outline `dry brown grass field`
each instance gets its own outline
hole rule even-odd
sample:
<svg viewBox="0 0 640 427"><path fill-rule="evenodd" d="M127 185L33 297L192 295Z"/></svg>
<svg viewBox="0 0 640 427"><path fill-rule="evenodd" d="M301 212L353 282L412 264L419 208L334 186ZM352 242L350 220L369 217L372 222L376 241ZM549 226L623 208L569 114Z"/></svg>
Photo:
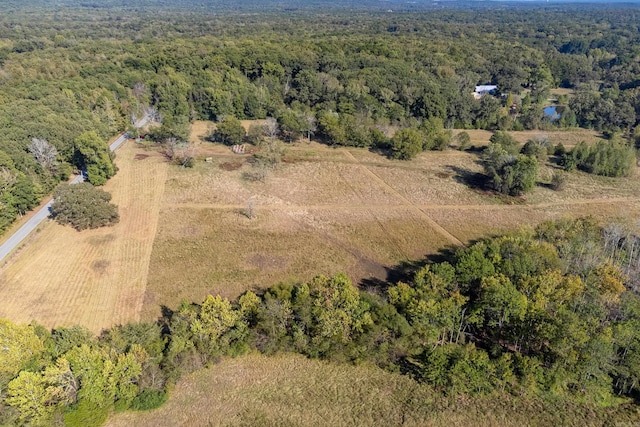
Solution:
<svg viewBox="0 0 640 427"><path fill-rule="evenodd" d="M160 305L175 307L181 300L200 301L209 293L235 298L245 290L266 287L282 281L303 281L321 273L347 272L356 283L369 278L385 279L388 269L404 261L420 259L445 247L458 246L480 237L551 219L588 215L603 219L630 220L640 212L639 179L609 179L580 173L570 174L564 192L553 192L547 185L555 166L548 164L541 169L539 186L525 198L504 198L469 185L468 178L483 171L477 154L452 150L424 153L411 162L395 161L365 149L339 148L304 142L287 146L285 161L262 182L251 182L244 177L251 171L250 156L233 155L228 148L201 142L202 149L214 159L212 163L199 162L194 169L171 168L165 188L159 230L154 245L142 318L152 319L159 314ZM579 130L575 132L557 132L567 146L597 134ZM472 131L479 145L486 145L491 132ZM513 133L524 141L535 136L533 132ZM244 214L249 204L253 205L255 219L248 219ZM203 122L194 125L194 133L199 129L210 129L211 125ZM555 141L555 133L544 133Z"/></svg>
<svg viewBox="0 0 640 427"><path fill-rule="evenodd" d="M113 194L113 202L119 206L120 222L113 227L79 232L49 221L30 240L0 271L0 316L21 322L36 320L48 327L79 324L86 326L95 332L115 324L137 320L141 309L153 241L155 237L161 198L168 166L158 154L144 152L129 142L118 151L116 163L121 170L104 188Z"/></svg>
<svg viewBox="0 0 640 427"><path fill-rule="evenodd" d="M567 426L601 426L605 422L625 424L624 414L616 414L617 421L605 409L597 412L590 408L518 400L508 396L499 396L492 398L464 398L450 399L439 397L427 387L419 384L407 376L385 372L377 367L338 365L293 355L262 356L249 355L234 359L227 359L205 370L200 370L180 380L165 405L155 411L117 414L107 422L106 427L136 426L140 427L181 426L197 427L230 426L421 426L447 427L549 425L554 422Z"/></svg>
<svg viewBox="0 0 640 427"><path fill-rule="evenodd" d="M347 272L356 284L371 278L386 280L388 271L404 261L419 260L445 247L460 246L480 237L555 218L592 215L605 221L612 219L635 222L640 215L640 179L610 179L579 173L569 173L565 191L555 192L547 187L555 166L549 162L540 172L540 185L524 198L504 198L468 184L483 170L477 153L452 150L423 153L411 162L396 161L364 149L328 147L311 141L287 145L284 161L260 183L245 178L252 169L249 155L234 155L228 148L205 141L212 123L196 122L192 128L192 141L197 143L199 160L193 170L171 166L155 151L146 151L129 143L118 151L119 174L105 186L120 207L121 223L112 228L80 232L48 222L0 271L0 316L24 322L34 319L50 327L79 323L98 331L103 327L140 318L150 320L159 315L161 304L174 309L181 300L200 301L208 294L221 294L232 299L246 290L268 287L282 281L305 281L316 275ZM472 130L472 141L485 146L491 133ZM565 141L583 139L590 132L561 132ZM249 219L245 212L251 203L255 218ZM204 156L213 158L212 162L201 161Z"/></svg>

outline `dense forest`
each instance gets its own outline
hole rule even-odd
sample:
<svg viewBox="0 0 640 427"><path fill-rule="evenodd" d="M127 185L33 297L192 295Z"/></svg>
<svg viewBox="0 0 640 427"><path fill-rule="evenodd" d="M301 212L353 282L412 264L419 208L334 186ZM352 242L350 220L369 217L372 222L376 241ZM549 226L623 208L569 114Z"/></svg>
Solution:
<svg viewBox="0 0 640 427"><path fill-rule="evenodd" d="M150 136L159 142L188 140L189 122L201 119L233 124L236 119L274 119L284 141L314 138L327 144L367 147L403 160L425 149L447 149L453 129L485 129L496 132L482 160L493 189L512 195L523 193L535 178L539 150L557 153L564 168L617 177L630 173L640 141L640 51L640 8L499 6L478 5L475 10L400 6L393 12L368 10L358 2L325 11L268 3L257 14L248 2L234 7L186 3L179 11L160 2L133 7L116 0L109 2L59 2L55 8L39 1L0 4L0 218L0 230L4 230L76 171L86 170L92 183L101 185L117 171L105 143L111 136L130 129L135 121L150 112L162 120ZM213 295L200 304L186 303L174 310L167 308L157 323L136 323L115 327L96 337L80 326L52 330L0 320L0 425L100 425L112 411L159 407L180 376L225 357L255 351L263 353L292 352L337 362L368 363L411 376L445 395L497 396L506 395L571 402L589 409L633 405L640 386L640 237L616 224L601 228L590 219L546 224L509 235L483 240L404 273L396 280L357 289L345 275L318 277L307 283L277 285L259 294L247 292L234 302ZM595 145L580 144L571 151L534 142L520 154L507 132L525 129L567 129L577 126L601 131L608 140ZM498 93L473 98L475 85L496 84ZM551 97L554 88L572 89L572 96ZM552 103L560 117L550 118L542 110Z"/></svg>

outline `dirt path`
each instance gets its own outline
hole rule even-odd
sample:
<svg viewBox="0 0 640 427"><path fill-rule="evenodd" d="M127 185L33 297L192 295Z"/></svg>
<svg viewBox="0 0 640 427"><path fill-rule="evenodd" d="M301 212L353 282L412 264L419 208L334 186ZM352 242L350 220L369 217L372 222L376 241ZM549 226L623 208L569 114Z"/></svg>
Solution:
<svg viewBox="0 0 640 427"><path fill-rule="evenodd" d="M416 204L410 205L421 210L446 210L450 209L463 210L503 210L505 209L542 208L562 206L621 203L640 203L640 198L630 197L621 197L619 198L605 198L583 199L568 201L562 201L533 204L513 204L509 205L499 204L489 204L483 205L479 204L463 205L436 205ZM360 205L348 204L297 205L289 204L266 204L262 205L256 202L255 207L258 209L264 209L277 211L314 210L370 210L407 209L409 206L405 204L364 204ZM195 203L172 203L165 206L177 209L201 209L238 210L245 209L247 205L236 204Z"/></svg>
<svg viewBox="0 0 640 427"><path fill-rule="evenodd" d="M421 209L415 205L396 190L365 165L359 163L357 159L347 150L343 150L346 157L351 159L361 167L364 171L384 188L397 198L402 201L405 207L409 207L429 224L433 228L453 244L459 246L464 246L464 244L457 238L436 222Z"/></svg>

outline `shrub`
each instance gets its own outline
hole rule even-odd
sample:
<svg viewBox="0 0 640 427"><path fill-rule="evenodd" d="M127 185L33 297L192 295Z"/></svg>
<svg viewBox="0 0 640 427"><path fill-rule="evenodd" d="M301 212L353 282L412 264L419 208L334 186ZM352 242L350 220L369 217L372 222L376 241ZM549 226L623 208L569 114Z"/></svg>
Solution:
<svg viewBox="0 0 640 427"><path fill-rule="evenodd" d="M392 140L392 147L393 157L397 159L407 160L411 159L421 152L423 144L421 132L415 129L409 128L397 131Z"/></svg>
<svg viewBox="0 0 640 427"><path fill-rule="evenodd" d="M64 414L64 425L71 427L97 427L103 425L107 420L110 410L109 406L101 407L94 406L86 401L82 401L73 407Z"/></svg>
<svg viewBox="0 0 640 427"><path fill-rule="evenodd" d="M463 151L469 148L471 144L471 140L470 135L466 132L463 131L456 136L456 139L458 143L458 149L462 151Z"/></svg>
<svg viewBox="0 0 640 427"><path fill-rule="evenodd" d="M54 201L51 208L53 218L62 225L70 225L76 229L81 230L89 228L95 228L112 225L119 221L118 209L116 205L109 203L111 199L111 195L103 190L96 188L89 183L82 183L74 185L66 185L59 188L54 195Z"/></svg>
<svg viewBox="0 0 640 427"><path fill-rule="evenodd" d="M536 159L521 154L516 156L509 154L500 147L492 143L488 150L488 154L485 160L485 170L490 180L490 184L492 188L501 193L513 196L518 196L533 189L537 175L538 165Z"/></svg>
<svg viewBox="0 0 640 427"><path fill-rule="evenodd" d="M518 149L518 143L510 134L501 131L497 131L491 136L490 141L493 144L497 144L509 154L517 154L519 150Z"/></svg>
<svg viewBox="0 0 640 427"><path fill-rule="evenodd" d="M551 181L551 188L556 191L563 191L566 185L567 177L565 173L561 171L557 171L553 173Z"/></svg>
<svg viewBox="0 0 640 427"><path fill-rule="evenodd" d="M162 391L150 390L144 390L138 395L134 398L130 405L130 409L138 411L143 411L150 410L158 408L164 404L167 400L167 396L166 392Z"/></svg>
<svg viewBox="0 0 640 427"><path fill-rule="evenodd" d="M553 154L561 157L565 155L567 151L566 150L566 149L562 143L558 143L554 148L554 150Z"/></svg>
<svg viewBox="0 0 640 427"><path fill-rule="evenodd" d="M214 132L211 137L214 141L219 142L229 146L238 144L242 144L245 136L245 130L239 120L232 116L226 116L217 126L217 128Z"/></svg>
<svg viewBox="0 0 640 427"><path fill-rule="evenodd" d="M550 150L553 151L553 147L548 139L540 140L534 139L532 140L528 140L522 148L521 153L528 156L534 157L538 159L538 161L542 161L546 160Z"/></svg>
<svg viewBox="0 0 640 427"><path fill-rule="evenodd" d="M636 154L632 147L626 145L615 141L599 141L597 144L589 146L585 142L581 142L572 150L563 157L561 164L568 171L578 168L586 172L604 176L614 177L629 176L631 173L636 160Z"/></svg>

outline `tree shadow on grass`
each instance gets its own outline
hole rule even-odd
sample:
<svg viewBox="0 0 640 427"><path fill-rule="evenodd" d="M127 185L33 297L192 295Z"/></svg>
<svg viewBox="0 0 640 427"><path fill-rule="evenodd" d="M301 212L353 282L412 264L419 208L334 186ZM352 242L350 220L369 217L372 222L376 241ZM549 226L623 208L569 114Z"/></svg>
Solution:
<svg viewBox="0 0 640 427"><path fill-rule="evenodd" d="M552 184L548 183L540 182L539 181L535 184L537 187L549 189L553 190L554 188Z"/></svg>
<svg viewBox="0 0 640 427"><path fill-rule="evenodd" d="M446 167L454 173L454 179L458 182L463 184L470 188L478 190L486 191L488 188L487 183L488 179L487 176L482 173L470 171L453 165L447 165Z"/></svg>
<svg viewBox="0 0 640 427"><path fill-rule="evenodd" d="M394 286L399 282L411 283L416 272L420 269L429 264L440 263L446 261L452 263L456 252L461 247L450 245L442 248L435 254L431 254L422 259L405 261L395 266L385 267L386 273L386 278L382 279L377 277L373 277L362 279L359 283L360 288L367 292L379 295L385 295L389 287Z"/></svg>

